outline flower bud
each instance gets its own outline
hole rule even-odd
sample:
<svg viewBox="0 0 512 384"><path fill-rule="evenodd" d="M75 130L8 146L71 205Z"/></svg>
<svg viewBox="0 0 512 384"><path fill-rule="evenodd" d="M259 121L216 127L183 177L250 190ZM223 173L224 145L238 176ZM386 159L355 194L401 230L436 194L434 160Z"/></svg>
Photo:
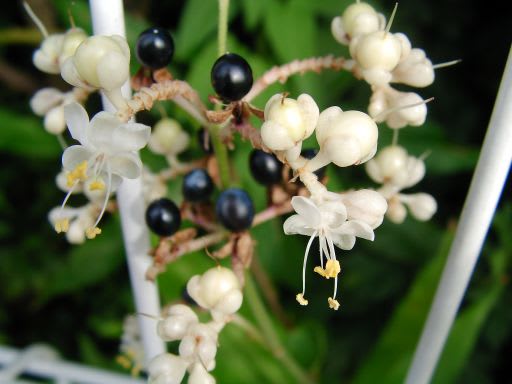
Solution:
<svg viewBox="0 0 512 384"><path fill-rule="evenodd" d="M331 24L331 30L335 39L342 44L347 45L354 36L369 34L382 28L385 22L384 17L376 12L373 7L366 3L362 2L358 2L350 5L346 8L342 15L334 18Z"/></svg>
<svg viewBox="0 0 512 384"><path fill-rule="evenodd" d="M157 334L165 341L181 340L187 332L188 328L198 322L197 316L188 306L181 304L170 306L167 317L163 320L160 320L157 325Z"/></svg>
<svg viewBox="0 0 512 384"><path fill-rule="evenodd" d="M63 64L61 74L65 81L77 87L86 87L101 88L108 91L119 88L129 79L129 71L130 51L125 39L119 36L93 36L86 39L79 45L74 54L66 59Z"/></svg>
<svg viewBox="0 0 512 384"><path fill-rule="evenodd" d="M401 83L416 87L425 87L430 85L433 83L435 76L433 67L431 61L427 58L425 52L421 49L415 48L410 51L410 53L402 59L392 73L392 82Z"/></svg>
<svg viewBox="0 0 512 384"><path fill-rule="evenodd" d="M405 207L397 198L394 198L389 201L388 209L386 213L386 217L392 222L396 224L401 224L405 219L407 215L407 211Z"/></svg>
<svg viewBox="0 0 512 384"><path fill-rule="evenodd" d="M220 266L208 270L202 275L197 275L192 277L187 284L187 290L190 296L202 307L209 310L222 312L226 315L236 312L240 307L242 303L242 296L238 279L234 273L229 269Z"/></svg>
<svg viewBox="0 0 512 384"><path fill-rule="evenodd" d="M34 94L30 100L30 106L32 110L35 114L39 116L43 116L50 110L58 105L63 101L64 97L64 93L57 89L48 87L39 90Z"/></svg>
<svg viewBox="0 0 512 384"><path fill-rule="evenodd" d="M176 120L168 118L165 118L158 121L153 128L148 144L148 147L155 153L166 155L176 155L184 151L188 146L190 137L182 128L181 124Z"/></svg>
<svg viewBox="0 0 512 384"><path fill-rule="evenodd" d="M425 122L427 113L427 107L425 102L418 94L411 92L401 92L393 90L385 91L379 88L372 95L368 109L370 115L379 123L385 121L388 126L393 129L399 129L408 125L415 126L420 126Z"/></svg>
<svg viewBox="0 0 512 384"><path fill-rule="evenodd" d="M437 205L436 201L430 194L424 193L415 193L417 194L405 195L399 195L402 201L409 209L412 215L417 219L421 221L427 221L434 215L437 210Z"/></svg>
<svg viewBox="0 0 512 384"><path fill-rule="evenodd" d="M316 137L320 147L320 151L324 153L332 162L341 167L344 167L365 162L374 156L377 147L378 131L377 125L367 114L357 111L348 111L344 112L338 107L329 107L320 114L316 131Z"/></svg>
<svg viewBox="0 0 512 384"><path fill-rule="evenodd" d="M43 72L53 74L58 74L60 70L59 56L61 52L64 39L64 34L52 34L45 38L42 43L39 49L36 50L33 55L33 62L36 67Z"/></svg>
<svg viewBox="0 0 512 384"><path fill-rule="evenodd" d="M168 353L163 353L153 358L148 365L148 374L149 378L148 383L153 384L177 384L181 383L187 369L188 363L178 356Z"/></svg>
<svg viewBox="0 0 512 384"><path fill-rule="evenodd" d="M313 132L317 123L319 115L319 109L312 97L306 94L302 94L295 100L289 98L285 98L282 94L276 94L267 102L264 113L265 121L261 128L261 134L264 144L272 150L288 150L294 147L310 136Z"/></svg>
<svg viewBox="0 0 512 384"><path fill-rule="evenodd" d="M66 123L64 115L64 108L62 104L58 106L49 110L45 115L43 124L46 131L52 134L57 135L63 133L66 129Z"/></svg>
<svg viewBox="0 0 512 384"><path fill-rule="evenodd" d="M218 333L209 325L200 323L190 327L186 334L183 338L179 346L179 353L181 357L185 359L198 358L204 365L208 371L212 370L215 366L215 358L217 350L217 345Z"/></svg>
<svg viewBox="0 0 512 384"><path fill-rule="evenodd" d="M366 164L366 170L368 174L375 182L382 183L392 182L394 177L399 173L407 169L408 154L404 148L399 146L388 146L378 152L376 156Z"/></svg>
<svg viewBox="0 0 512 384"><path fill-rule="evenodd" d="M59 57L59 64L63 63L67 58L73 55L80 44L88 37L86 33L81 29L79 28L73 28L65 32Z"/></svg>
<svg viewBox="0 0 512 384"><path fill-rule="evenodd" d="M359 36L353 39L350 44L350 51L351 55L360 68L363 76L368 83L372 85L381 86L390 82L391 78L391 72L398 64L401 58L402 46L401 39L393 34L385 31L378 31L365 35Z"/></svg>
<svg viewBox="0 0 512 384"><path fill-rule="evenodd" d="M201 364L197 363L195 363L193 367L188 380L188 384L215 384L215 380L213 376L209 374Z"/></svg>
<svg viewBox="0 0 512 384"><path fill-rule="evenodd" d="M364 222L371 226L373 230L380 225L387 210L387 203L385 198L379 193L373 190L363 189L362 190L352 191L341 194L341 199L347 210L347 220L359 220Z"/></svg>

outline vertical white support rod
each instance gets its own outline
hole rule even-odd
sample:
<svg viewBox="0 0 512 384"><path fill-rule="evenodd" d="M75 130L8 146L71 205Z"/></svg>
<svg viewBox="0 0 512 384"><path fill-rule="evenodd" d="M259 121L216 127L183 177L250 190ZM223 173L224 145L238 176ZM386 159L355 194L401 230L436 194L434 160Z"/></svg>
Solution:
<svg viewBox="0 0 512 384"><path fill-rule="evenodd" d="M477 261L506 179L512 158L512 51L511 49L507 62L495 105L477 165L464 206L452 246L431 308L406 379L406 384L425 384L430 381Z"/></svg>
<svg viewBox="0 0 512 384"><path fill-rule="evenodd" d="M148 253L150 247L149 234L145 224L144 213L145 209L143 196L141 178L133 180L125 179L119 188L117 194L117 199L121 220L125 248L133 293L137 312L158 316L160 312L160 305L158 291L156 283L148 282L145 278L145 272L152 262ZM98 35L118 35L125 36L123 0L90 0L90 6L94 33ZM138 316L145 353L146 361L165 351L165 345L156 332L156 325L153 319L143 316ZM103 96L104 109L108 111L115 111L115 107ZM123 95L127 98L130 94L130 87L127 82L123 88Z"/></svg>

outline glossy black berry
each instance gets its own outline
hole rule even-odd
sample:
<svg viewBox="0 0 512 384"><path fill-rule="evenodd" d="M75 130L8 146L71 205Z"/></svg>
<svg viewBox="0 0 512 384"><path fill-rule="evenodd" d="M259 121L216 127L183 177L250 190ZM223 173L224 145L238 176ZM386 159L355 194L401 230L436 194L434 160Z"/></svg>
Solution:
<svg viewBox="0 0 512 384"><path fill-rule="evenodd" d="M213 145L210 136L208 132L205 128L202 128L198 131L197 135L200 147L204 152L209 154L213 154L214 150L213 149Z"/></svg>
<svg viewBox="0 0 512 384"><path fill-rule="evenodd" d="M242 57L236 54L231 53L227 53L217 59L212 68L211 75L211 79L212 85L218 95L223 99L228 102L240 100L248 93L252 86L253 82L252 70L247 61Z"/></svg>
<svg viewBox="0 0 512 384"><path fill-rule="evenodd" d="M182 191L185 199L192 202L198 202L207 200L211 195L213 191L214 187L213 181L209 175L204 169L199 168L193 170L184 176L183 183Z"/></svg>
<svg viewBox="0 0 512 384"><path fill-rule="evenodd" d="M317 149L311 148L307 148L309 149L304 149L301 151L301 155L306 158L308 159L312 159L313 158L317 155L318 151ZM325 176L326 168L327 167L322 167L314 172L315 174L318 178L320 180Z"/></svg>
<svg viewBox="0 0 512 384"><path fill-rule="evenodd" d="M169 236L175 233L179 229L181 222L181 217L179 209L174 202L166 198L162 198L152 202L147 208L145 216L146 222L149 228L156 234L162 236Z"/></svg>
<svg viewBox="0 0 512 384"><path fill-rule="evenodd" d="M138 59L141 64L152 69L159 69L167 66L170 62L174 53L174 42L172 37L168 31L164 29L156 27L152 27L142 32L139 36L136 45L136 54Z"/></svg>
<svg viewBox="0 0 512 384"><path fill-rule="evenodd" d="M269 185L279 183L282 178L282 163L272 154L267 153L261 150L252 150L249 161L251 174L258 183L265 185Z"/></svg>
<svg viewBox="0 0 512 384"><path fill-rule="evenodd" d="M254 216L254 209L252 201L248 194L244 190L236 188L228 188L219 195L216 205L216 214L218 219L226 229L236 232L242 231L249 228L251 226Z"/></svg>

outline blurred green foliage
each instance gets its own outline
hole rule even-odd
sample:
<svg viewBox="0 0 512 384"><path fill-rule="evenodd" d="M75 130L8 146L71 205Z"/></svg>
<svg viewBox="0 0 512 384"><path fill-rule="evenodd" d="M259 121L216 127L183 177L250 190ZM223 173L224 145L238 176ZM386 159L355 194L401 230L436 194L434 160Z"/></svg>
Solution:
<svg viewBox="0 0 512 384"><path fill-rule="evenodd" d="M387 222L376 231L376 240L372 244L359 240L352 252L339 252L344 270L340 284L342 308L339 312L329 311L325 301L331 286L308 270L310 306L299 307L293 298L299 287L305 238L283 236L281 219L273 220L251 231L258 243L256 255L275 286L287 321L273 320L278 333L290 354L317 382L397 383L403 380L453 236L453 219L458 215L478 153L478 145L491 108L507 43L498 41L496 50L487 54L493 59L475 63L470 60L495 29L489 24L483 33L464 45L462 31L475 31L466 19L474 15L483 20L480 10L437 1L447 8L427 8L421 1L401 4L395 26L412 36L413 44L426 48L436 63L460 57L470 62L439 72L435 86L419 92L425 97L436 96L426 125L401 131L400 142L415 156L430 151L427 161L427 177L416 189L434 193L440 205L439 214L428 224L408 219L400 227ZM124 316L133 311L117 216L106 219L102 236L79 247L71 247L48 226L46 214L63 197L53 183L60 166L60 149L55 139L43 130L40 119L30 114L28 106L30 91L48 84L66 88L62 81L39 74L29 65L33 46L22 47L19 40L2 31L1 64L13 67L30 85L7 82L9 88L0 90L0 156L3 166L0 172L0 235L3 243L0 252L0 343L21 347L37 341L55 345L66 358L118 370L122 369L114 363ZM434 383L496 383L511 373L507 363L512 328L511 293L505 289L510 271L512 207L503 202L435 376ZM348 54L330 35L330 20L350 3L346 0L231 0L228 50L242 54L251 64L256 78L269 68L295 59L328 54ZM212 92L208 74L216 56L216 1L191 0L184 2L127 1L127 33L132 50L137 34L153 22L172 29L177 49L171 68L176 77L189 81L205 100ZM215 374L219 383L294 383L293 377L276 359L267 346L256 342L236 325L229 325L221 335ZM268 96L280 91L311 93L322 109L331 105L365 110L369 94L368 87L344 73L325 72L294 76L286 85L274 84L254 101L261 108ZM158 281L164 303L179 301L187 279L213 265L203 252L196 252L171 265ZM62 29L68 25L68 6L79 26L91 31L87 2L56 0L35 9L44 10L45 19ZM240 184L251 193L258 211L265 206L265 190L249 177L247 161L250 146L237 140L237 148L230 156ZM328 169L332 189L372 186L361 169ZM29 25L20 8L11 4L0 24L4 30ZM168 114L179 118L191 133L199 127L169 102L165 104ZM142 158L154 171L164 164L160 158L145 152ZM170 197L181 202L179 178L170 185ZM387 145L392 139L389 129L381 127L380 145ZM159 116L158 112L141 114L142 121L154 122ZM389 3L372 3L386 14L393 6ZM240 313L253 321L251 309L245 304ZM196 143L185 156L191 158L199 154ZM91 111L99 106L97 98L88 103ZM450 42L459 44L453 52Z"/></svg>

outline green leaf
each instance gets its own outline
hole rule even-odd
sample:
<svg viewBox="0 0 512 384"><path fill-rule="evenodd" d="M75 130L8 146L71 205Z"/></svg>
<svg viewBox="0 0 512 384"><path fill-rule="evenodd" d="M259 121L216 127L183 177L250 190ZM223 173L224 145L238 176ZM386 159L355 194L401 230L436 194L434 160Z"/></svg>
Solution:
<svg viewBox="0 0 512 384"><path fill-rule="evenodd" d="M454 383L461 372L464 368L475 346L485 321L497 302L505 286L501 280L501 276L495 276L490 285L484 294L472 303L469 307L465 308L457 318L451 331L436 370L432 383L435 384ZM504 251L500 251L491 255L491 259L498 259L502 261L500 264L504 266L507 256Z"/></svg>
<svg viewBox="0 0 512 384"><path fill-rule="evenodd" d="M60 155L61 150L55 137L44 130L42 120L34 116L25 116L1 107L0 108L0 121L2 121L2 126L0 130L0 149L13 154L33 158L44 159L55 158Z"/></svg>
<svg viewBox="0 0 512 384"><path fill-rule="evenodd" d="M430 306L453 236L452 231L447 231L441 243L437 254L421 271L414 281L407 294L402 300L393 314L391 319L385 327L374 349L367 359L362 363L351 382L358 384L377 383L382 384L403 382L404 377Z"/></svg>

